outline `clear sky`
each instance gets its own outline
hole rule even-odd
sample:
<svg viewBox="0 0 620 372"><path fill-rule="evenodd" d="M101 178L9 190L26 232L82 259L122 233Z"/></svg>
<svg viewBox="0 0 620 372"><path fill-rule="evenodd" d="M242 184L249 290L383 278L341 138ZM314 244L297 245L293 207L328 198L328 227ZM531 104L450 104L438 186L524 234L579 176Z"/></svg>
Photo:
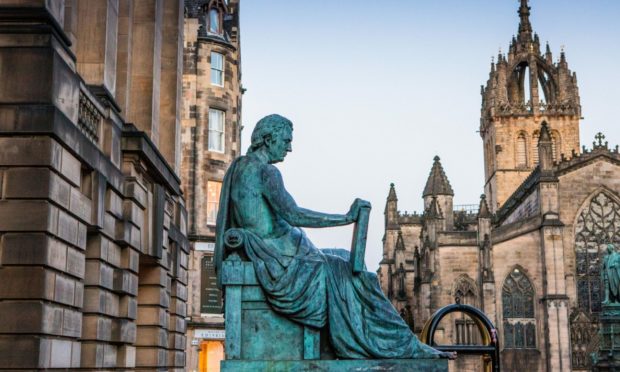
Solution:
<svg viewBox="0 0 620 372"><path fill-rule="evenodd" d="M481 100L480 85L486 84L492 56L496 56L500 48L505 51L518 26L518 0L378 0L241 0L242 80L247 91L243 99L243 152L247 148L254 125L261 117L273 113L283 114L294 122L293 151L280 166L286 187L300 206L324 212L345 213L356 196L373 203L366 258L368 268L375 271L382 256L383 213L390 182L395 182L401 211L422 211L422 191L435 155L439 155L455 192L455 204L477 204L484 187L482 145L478 132ZM581 143L590 146L596 132L602 131L613 146L620 143L620 17L620 0L531 0L531 22L542 43L548 41L556 61L563 45L571 70L577 73L584 118L581 122ZM317 247L350 247L352 228L306 230Z"/></svg>

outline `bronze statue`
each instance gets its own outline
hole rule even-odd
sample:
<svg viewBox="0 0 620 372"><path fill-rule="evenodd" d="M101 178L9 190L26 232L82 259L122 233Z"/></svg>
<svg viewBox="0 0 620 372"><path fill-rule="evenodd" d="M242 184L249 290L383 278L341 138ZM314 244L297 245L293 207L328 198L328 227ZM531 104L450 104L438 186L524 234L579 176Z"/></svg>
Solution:
<svg viewBox="0 0 620 372"><path fill-rule="evenodd" d="M349 252L342 249L321 250L316 248L301 228L306 227L326 227L346 225L358 221L361 209L370 209L370 202L356 199L347 214L327 214L299 207L285 188L281 174L272 164L283 161L288 152L292 151L292 123L281 115L271 115L259 120L252 134L251 145L246 155L234 160L224 178L217 224L216 251L216 268L220 265L223 255L224 233L230 229L240 231L243 236L245 254L252 262L256 276L272 309L282 315L305 326L328 329L330 342L337 357L347 359L373 359L391 358L398 359L455 357L454 353L442 352L420 342L382 292L376 274L364 270L363 265L356 260L351 261Z"/></svg>
<svg viewBox="0 0 620 372"><path fill-rule="evenodd" d="M614 244L607 244L607 253L603 259L603 263L602 278L605 291L604 296L603 305L616 304L620 304L620 253L616 252Z"/></svg>

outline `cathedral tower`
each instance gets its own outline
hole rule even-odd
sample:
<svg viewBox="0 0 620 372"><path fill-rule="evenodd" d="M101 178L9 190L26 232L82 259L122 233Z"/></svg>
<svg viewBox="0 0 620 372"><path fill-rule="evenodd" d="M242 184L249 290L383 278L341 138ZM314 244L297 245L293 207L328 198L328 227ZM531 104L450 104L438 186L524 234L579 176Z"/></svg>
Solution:
<svg viewBox="0 0 620 372"><path fill-rule="evenodd" d="M579 152L579 122L581 115L581 109L576 74L569 70L563 49L559 61L554 62L548 43L542 54L538 35L532 31L530 20L530 8L527 0L522 0L518 13L520 18L518 36L511 41L508 53L499 53L496 62L492 63L489 78L486 85L481 88L482 101L480 133L483 140L485 171L485 192L492 212L496 211L517 188L538 164L538 140L541 123L547 121L552 139L554 160L558 161L563 153L567 158Z"/></svg>

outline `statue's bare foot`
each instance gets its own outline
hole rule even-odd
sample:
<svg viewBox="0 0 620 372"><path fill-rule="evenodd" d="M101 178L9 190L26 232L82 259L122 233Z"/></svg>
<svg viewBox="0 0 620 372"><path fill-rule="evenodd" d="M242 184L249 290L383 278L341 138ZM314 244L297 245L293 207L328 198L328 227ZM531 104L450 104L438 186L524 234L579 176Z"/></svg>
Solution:
<svg viewBox="0 0 620 372"><path fill-rule="evenodd" d="M447 358L451 360L455 360L457 357L457 353L455 352L442 352L438 355L442 358Z"/></svg>

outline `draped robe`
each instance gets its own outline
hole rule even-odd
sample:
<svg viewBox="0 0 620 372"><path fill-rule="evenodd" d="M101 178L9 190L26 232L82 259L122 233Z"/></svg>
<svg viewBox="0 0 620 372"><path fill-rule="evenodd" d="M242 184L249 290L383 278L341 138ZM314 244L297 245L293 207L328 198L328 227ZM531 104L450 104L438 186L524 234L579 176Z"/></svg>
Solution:
<svg viewBox="0 0 620 372"><path fill-rule="evenodd" d="M218 215L216 238L216 268L220 266L224 251L223 234L232 227L242 230L244 251L253 264L257 278L269 303L275 312L302 325L318 328L327 328L331 345L336 355L342 359L419 358L438 358L440 352L419 341L381 290L376 274L366 271L353 274L347 251L342 249L317 249L300 228L292 226L286 233L277 237L263 237L244 227L241 221L236 220L234 210L237 206L231 196L234 185L231 179L242 157L232 163L224 179ZM288 255L282 252L295 252Z"/></svg>

